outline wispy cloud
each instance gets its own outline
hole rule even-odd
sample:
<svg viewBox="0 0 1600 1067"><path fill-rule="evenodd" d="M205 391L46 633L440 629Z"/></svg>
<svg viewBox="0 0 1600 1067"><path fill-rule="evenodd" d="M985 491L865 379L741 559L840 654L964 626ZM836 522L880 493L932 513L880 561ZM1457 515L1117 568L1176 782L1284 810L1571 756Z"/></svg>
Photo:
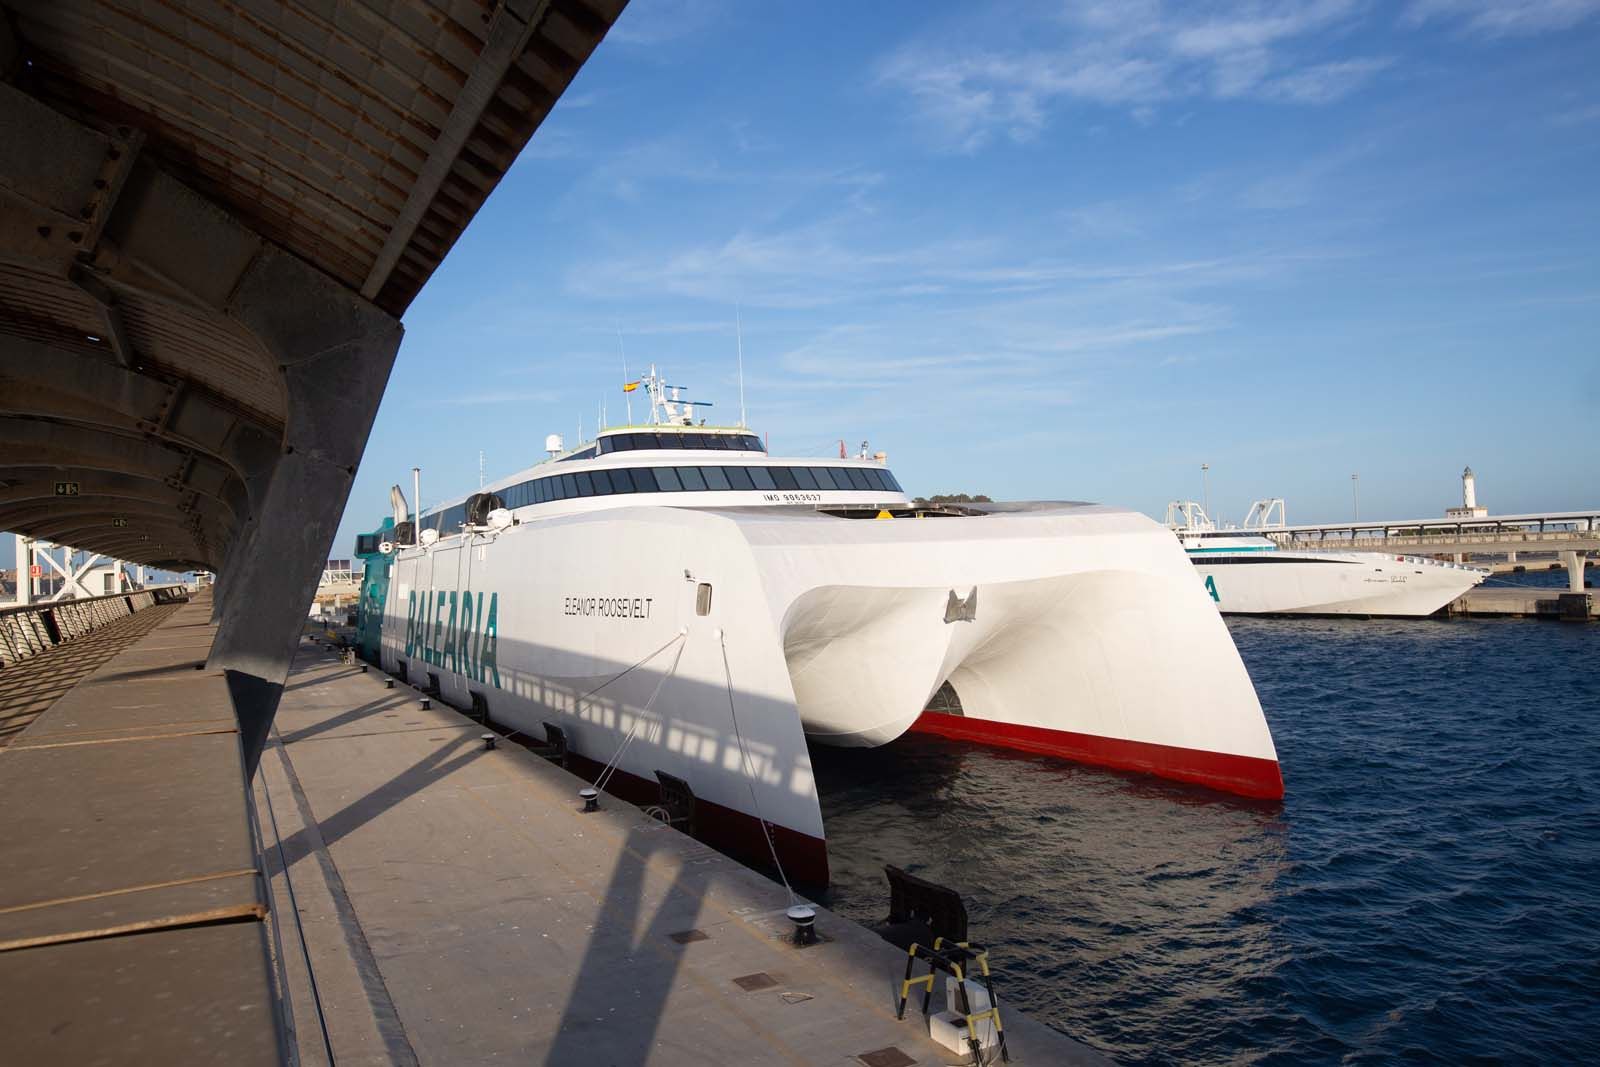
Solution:
<svg viewBox="0 0 1600 1067"><path fill-rule="evenodd" d="M1341 172L1357 161L1371 154L1376 146L1371 142L1361 141L1315 156L1289 168L1260 175L1244 187L1238 199L1244 207L1259 210L1282 210L1303 207L1322 197L1328 184Z"/></svg>
<svg viewBox="0 0 1600 1067"><path fill-rule="evenodd" d="M450 395L437 396L430 399L428 403L440 403L451 406L477 407L504 404L539 404L550 403L560 398L558 393L542 390L508 389L495 390L491 389Z"/></svg>
<svg viewBox="0 0 1600 1067"><path fill-rule="evenodd" d="M1413 0L1405 14L1407 24L1418 25L1433 21L1457 23L1469 32L1488 37L1528 35L1570 28L1600 13L1600 0Z"/></svg>
<svg viewBox="0 0 1600 1067"><path fill-rule="evenodd" d="M1288 252L1258 250L1234 255L1111 259L1029 256L998 239L953 237L909 242L866 236L852 214L789 227L740 229L724 240L686 243L674 249L596 257L576 264L566 275L568 293L593 301L690 300L791 310L839 307L889 299L940 307L994 297L1016 297L1097 286L1178 289L1255 280L1334 254L1306 248ZM1332 157L1307 164L1307 175L1284 175L1280 190L1263 189L1251 207L1286 206L1289 200L1304 201L1310 194L1290 185L1307 182L1340 162Z"/></svg>
<svg viewBox="0 0 1600 1067"><path fill-rule="evenodd" d="M881 172L850 166L829 168L800 165L748 165L741 159L734 166L721 161L718 146L708 146L678 135L642 141L611 154L603 163L595 167L581 186L582 190L603 192L627 202L637 202L649 188L664 183L758 187L765 190L805 190L832 189L854 198L883 182ZM727 126L728 147L738 155L758 153L740 123Z"/></svg>
<svg viewBox="0 0 1600 1067"><path fill-rule="evenodd" d="M720 0L650 0L650 3L631 3L606 36L607 43L649 47L661 45L699 32L714 21L724 8Z"/></svg>
<svg viewBox="0 0 1600 1067"><path fill-rule="evenodd" d="M1071 4L1062 17L1033 27L1028 37L1046 43L1023 48L995 48L921 38L899 48L878 64L878 84L906 92L946 143L963 150L973 150L999 134L1022 142L1034 138L1047 123L1052 106L1067 101L1127 108L1141 121L1151 121L1156 103L1198 98L1224 99L1253 98L1304 104L1325 104L1354 93L1393 62L1388 57L1356 56L1333 61L1310 61L1304 57L1355 22L1367 6L1359 0L1304 0L1270 6L1252 2L1205 6L1132 1Z"/></svg>
<svg viewBox="0 0 1600 1067"><path fill-rule="evenodd" d="M1578 125L1591 122L1600 122L1600 102L1557 112L1546 119L1549 125L1560 127Z"/></svg>
<svg viewBox="0 0 1600 1067"><path fill-rule="evenodd" d="M1330 103L1352 93L1379 73L1392 65L1394 60L1388 56L1317 64L1280 76L1263 87L1263 94L1268 97L1310 104Z"/></svg>

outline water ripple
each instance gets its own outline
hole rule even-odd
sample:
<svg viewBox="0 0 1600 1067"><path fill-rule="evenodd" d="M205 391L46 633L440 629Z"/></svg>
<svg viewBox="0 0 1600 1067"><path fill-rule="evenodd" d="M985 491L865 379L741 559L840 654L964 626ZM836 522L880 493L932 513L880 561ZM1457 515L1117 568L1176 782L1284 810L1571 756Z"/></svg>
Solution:
<svg viewBox="0 0 1600 1067"><path fill-rule="evenodd" d="M835 877L832 906L865 922L881 919L888 901L881 866L889 862L962 891L969 904L973 937L990 943L1005 999L1129 1064L1352 1064L1586 1061L1600 1048L1600 755L1600 627L1507 620L1393 622L1236 620L1231 625L1271 721L1289 793L1282 805L1235 801L1187 787L932 739L908 738L880 750L814 750Z"/></svg>

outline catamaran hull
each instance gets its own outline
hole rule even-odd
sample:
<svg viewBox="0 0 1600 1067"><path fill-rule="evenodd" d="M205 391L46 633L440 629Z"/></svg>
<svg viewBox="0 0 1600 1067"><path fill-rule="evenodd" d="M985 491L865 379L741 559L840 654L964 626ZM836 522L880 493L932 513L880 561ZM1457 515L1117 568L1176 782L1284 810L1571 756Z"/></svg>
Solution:
<svg viewBox="0 0 1600 1067"><path fill-rule="evenodd" d="M562 727L581 772L616 766L611 786L642 800L655 799L657 771L686 780L697 797L698 832L710 843L756 859L765 855L768 825L790 878L826 883L824 832L806 742L880 746L914 727L1182 779L1252 796L1282 796L1282 783L1267 723L1231 638L1169 532L1135 513L1091 505L963 518L847 520L799 508L693 509L649 506L553 517L401 551L394 564L383 629L382 666L439 689L444 700L540 739L547 721ZM960 693L964 713L930 727L923 711L946 680Z"/></svg>
<svg viewBox="0 0 1600 1067"><path fill-rule="evenodd" d="M1094 505L1007 512L969 520L927 520L856 524L824 541L813 526L760 526L748 531L775 603L788 603L781 626L802 722L812 741L843 746L878 746L910 729L1178 779L1252 797L1282 797L1282 779L1271 737L1254 690L1230 636L1194 579L1186 557L1163 528L1135 513ZM959 694L959 714L925 711L945 681Z"/></svg>
<svg viewBox="0 0 1600 1067"><path fill-rule="evenodd" d="M1486 571L1452 564L1367 553L1331 554L1285 554L1277 551L1211 558L1191 556L1202 584L1224 614L1327 615L1422 617L1435 613L1484 580Z"/></svg>

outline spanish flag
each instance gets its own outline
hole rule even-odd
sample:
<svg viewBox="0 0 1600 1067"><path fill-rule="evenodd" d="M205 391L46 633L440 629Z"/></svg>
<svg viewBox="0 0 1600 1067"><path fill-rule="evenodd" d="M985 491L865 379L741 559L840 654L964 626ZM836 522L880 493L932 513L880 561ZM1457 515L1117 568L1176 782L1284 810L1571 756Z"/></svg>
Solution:
<svg viewBox="0 0 1600 1067"><path fill-rule="evenodd" d="M624 392L630 392L635 391L638 387L641 381L635 381L624 384L623 389Z"/></svg>

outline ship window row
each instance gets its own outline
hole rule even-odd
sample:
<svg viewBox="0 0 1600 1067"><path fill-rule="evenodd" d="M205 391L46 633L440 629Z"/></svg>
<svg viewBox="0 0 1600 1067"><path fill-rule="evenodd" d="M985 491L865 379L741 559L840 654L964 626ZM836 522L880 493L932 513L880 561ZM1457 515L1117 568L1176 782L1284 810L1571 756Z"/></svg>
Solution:
<svg viewBox="0 0 1600 1067"><path fill-rule="evenodd" d="M499 491L507 507L515 508L565 499L631 493L678 492L735 490L740 491L858 491L900 493L901 488L890 472L883 468L853 467L666 466L588 471L534 479Z"/></svg>
<svg viewBox="0 0 1600 1067"><path fill-rule="evenodd" d="M443 534L457 532L466 520L466 506L464 502L449 508L425 514L423 518L423 529L433 529Z"/></svg>
<svg viewBox="0 0 1600 1067"><path fill-rule="evenodd" d="M692 433L671 432L637 432L607 435L597 442L601 454L631 450L726 450L764 452L760 439L752 434Z"/></svg>
<svg viewBox="0 0 1600 1067"><path fill-rule="evenodd" d="M633 493L740 490L783 491L852 491L898 493L904 492L888 469L877 467L772 467L732 465L623 468L544 476L494 491L509 509L567 499ZM424 516L423 525L443 533L455 533L466 521L465 502Z"/></svg>

